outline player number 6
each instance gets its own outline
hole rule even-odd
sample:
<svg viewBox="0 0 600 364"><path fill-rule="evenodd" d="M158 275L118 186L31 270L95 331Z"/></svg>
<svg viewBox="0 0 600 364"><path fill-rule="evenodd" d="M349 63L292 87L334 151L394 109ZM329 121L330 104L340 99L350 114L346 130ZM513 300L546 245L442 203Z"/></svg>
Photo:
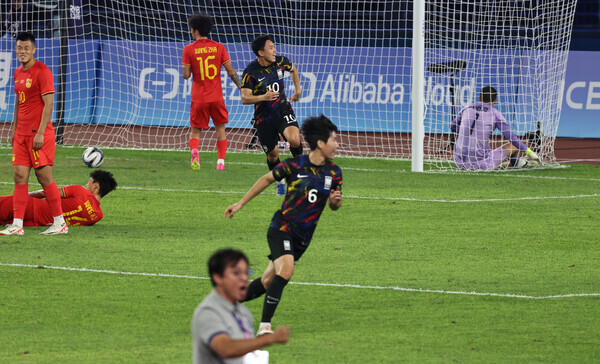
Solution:
<svg viewBox="0 0 600 364"><path fill-rule="evenodd" d="M316 202L318 198L317 193L318 195L318 190L316 189L311 189L308 194L308 200L310 203L314 203Z"/></svg>

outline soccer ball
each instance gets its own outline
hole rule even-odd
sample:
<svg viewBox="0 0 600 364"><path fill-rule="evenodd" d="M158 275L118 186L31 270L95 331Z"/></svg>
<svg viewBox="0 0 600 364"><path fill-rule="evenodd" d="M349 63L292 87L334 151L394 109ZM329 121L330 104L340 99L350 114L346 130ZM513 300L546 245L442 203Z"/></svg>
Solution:
<svg viewBox="0 0 600 364"><path fill-rule="evenodd" d="M82 158L83 162L87 167L92 168L97 168L103 163L104 159L104 154L99 148L95 147L88 147L83 153Z"/></svg>

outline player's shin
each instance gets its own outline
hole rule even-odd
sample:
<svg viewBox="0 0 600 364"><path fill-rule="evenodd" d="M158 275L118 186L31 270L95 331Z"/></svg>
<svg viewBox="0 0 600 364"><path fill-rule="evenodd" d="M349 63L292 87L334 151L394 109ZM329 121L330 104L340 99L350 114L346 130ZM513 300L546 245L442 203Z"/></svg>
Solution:
<svg viewBox="0 0 600 364"><path fill-rule="evenodd" d="M274 279L272 280L267 289L264 303L261 322L271 322L272 317L273 317L278 304L280 300L285 286L286 286L289 281L278 275L275 275Z"/></svg>
<svg viewBox="0 0 600 364"><path fill-rule="evenodd" d="M13 206L14 214L13 216L15 220L20 220L22 227L22 222L24 218L27 205L29 197L28 192L28 184L16 184L13 194Z"/></svg>
<svg viewBox="0 0 600 364"><path fill-rule="evenodd" d="M263 295L266 291L266 290L261 281L261 277L258 278L252 281L248 287L248 289L246 297L244 301L249 301L259 297Z"/></svg>

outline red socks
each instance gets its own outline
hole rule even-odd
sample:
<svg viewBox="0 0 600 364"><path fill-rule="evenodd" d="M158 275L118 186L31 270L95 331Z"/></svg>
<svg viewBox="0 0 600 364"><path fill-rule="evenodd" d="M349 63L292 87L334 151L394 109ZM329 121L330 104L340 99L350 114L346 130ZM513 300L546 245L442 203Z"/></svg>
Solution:
<svg viewBox="0 0 600 364"><path fill-rule="evenodd" d="M190 138L189 144L190 150L198 149L199 148L200 140L196 138L192 138L191 140Z"/></svg>
<svg viewBox="0 0 600 364"><path fill-rule="evenodd" d="M28 184L19 184L21 185L16 185L13 194L13 209L14 215L12 216L16 219L24 219L24 217L29 197L28 192Z"/></svg>
<svg viewBox="0 0 600 364"><path fill-rule="evenodd" d="M61 200L59 190L55 182L43 188L45 195L46 200L48 203L53 217L62 216L62 211Z"/></svg>
<svg viewBox="0 0 600 364"><path fill-rule="evenodd" d="M217 147L218 155L218 159L223 159L224 161L225 157L227 148L227 140L219 140L221 141L217 141Z"/></svg>

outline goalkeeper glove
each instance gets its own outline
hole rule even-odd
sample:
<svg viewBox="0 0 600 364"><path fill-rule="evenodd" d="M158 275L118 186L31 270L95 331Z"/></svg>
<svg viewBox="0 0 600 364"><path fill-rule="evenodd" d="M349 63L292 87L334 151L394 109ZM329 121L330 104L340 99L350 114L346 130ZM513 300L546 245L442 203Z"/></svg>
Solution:
<svg viewBox="0 0 600 364"><path fill-rule="evenodd" d="M528 148L526 152L525 153L533 162L537 164L541 164L541 160L538 155L529 148Z"/></svg>

